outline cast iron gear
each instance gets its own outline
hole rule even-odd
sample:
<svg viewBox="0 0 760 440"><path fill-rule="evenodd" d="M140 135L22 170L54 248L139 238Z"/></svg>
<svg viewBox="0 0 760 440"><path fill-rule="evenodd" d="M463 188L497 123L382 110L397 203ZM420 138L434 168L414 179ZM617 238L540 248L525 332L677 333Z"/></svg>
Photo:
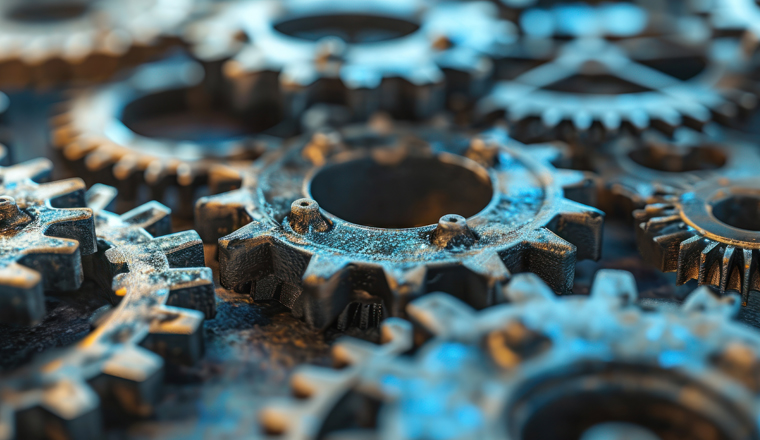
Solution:
<svg viewBox="0 0 760 440"><path fill-rule="evenodd" d="M55 0L28 1L24 0L8 0L0 3L0 83L4 86L25 86L31 82L37 84L50 84L79 79L85 80L106 79L126 64L139 63L166 46L170 38L177 39L179 27L192 13L193 0L77 0L62 2Z"/></svg>
<svg viewBox="0 0 760 440"><path fill-rule="evenodd" d="M677 272L677 284L682 284L692 279L697 279L700 285L705 284L716 286L722 293L728 290L741 292L743 304L747 303L751 291L760 290L760 254L760 226L758 222L760 210L760 178L754 177L737 178L717 177L697 183L687 192L664 198L662 202L649 205L633 214L637 225L638 245L643 257L664 272Z"/></svg>
<svg viewBox="0 0 760 440"><path fill-rule="evenodd" d="M91 210L84 208L84 182L80 179L70 179L47 183L35 183L52 170L52 164L47 159L38 159L7 167L0 167L0 272L0 323L29 325L38 322L45 314L44 290L69 291L79 288L83 279L81 256L96 252L94 227Z"/></svg>
<svg viewBox="0 0 760 440"><path fill-rule="evenodd" d="M393 112L397 116L427 118L442 107L446 91L460 93L468 98L484 92L493 71L491 58L498 57L515 38L514 24L499 18L497 6L488 2L430 2L422 0L296 0L285 2L265 0L230 3L227 8L195 25L193 39L199 41L194 54L204 60L217 61L234 54L223 66L224 75L234 83L233 94L243 105L267 92L278 91L284 101L286 114L298 116L314 102L337 102L349 106L357 119L364 120L377 110ZM203 34L216 36L220 27L227 27L227 32L214 38L202 38ZM248 42L240 49L241 38Z"/></svg>
<svg viewBox="0 0 760 440"><path fill-rule="evenodd" d="M641 137L625 136L619 137L601 148L592 156L593 168L599 175L604 187L600 199L600 208L608 214L615 212L630 219L633 211L658 202L664 197L687 191L695 184L703 180L716 177L738 178L756 175L760 165L760 151L754 143L741 139L738 135L709 130L709 135L700 133L680 127L671 139L652 131L644 132Z"/></svg>
<svg viewBox="0 0 760 440"><path fill-rule="evenodd" d="M590 296L558 297L533 274L515 275L505 294L510 302L478 312L447 294L432 294L411 303L407 312L420 330L415 334L433 336L411 355L403 355L415 340L410 323L395 318L384 327L385 345L350 339L333 348L336 369L308 366L297 371L291 380L294 397L270 401L259 415L264 432L277 439L499 439L613 440L632 439L751 439L758 438L760 337L754 330L730 319L739 309L738 297L716 298L706 287L693 292L682 306L645 310L636 304L638 294L633 276L629 272L605 270L598 273Z"/></svg>
<svg viewBox="0 0 760 440"><path fill-rule="evenodd" d="M203 69L197 62L182 58L175 58L142 66L125 80L78 91L63 107L62 113L52 119L54 145L76 174L88 178L88 184L103 183L117 185L121 199L133 204L140 199L139 190L144 183L150 190L150 199L170 203L166 190L177 189L180 193L174 196L179 214L192 213L192 204L207 183L208 170L214 163L249 163L264 152L279 146L279 138L264 133L280 122L277 113L239 114L232 111L215 89L205 82Z"/></svg>
<svg viewBox="0 0 760 440"><path fill-rule="evenodd" d="M211 269L204 267L203 243L193 230L153 238L148 229L158 235L169 233L170 224L168 208L154 201L122 215L102 211L116 191L103 186L96 186L87 192L88 205L96 212L98 245L113 281L113 289L120 302L110 313L99 320L95 329L76 345L50 354L0 379L0 439L40 438L101 439L101 408L137 416L148 416L160 392L165 358L168 362L187 364L197 360L203 352L202 325L204 317L214 317L214 290ZM168 303L197 308L201 311L172 306Z"/></svg>
<svg viewBox="0 0 760 440"><path fill-rule="evenodd" d="M525 146L494 132L474 136L438 129L406 129L363 125L301 138L282 153L271 155L261 162L256 174L239 190L198 200L195 221L204 240L211 241L224 234L231 233L219 240L220 284L238 292L249 292L258 300L278 300L314 327L376 326L381 317L400 316L407 301L426 292L442 289L460 296L478 309L494 303L496 289L512 272L531 271L541 275L559 294L571 290L576 259L599 258L603 212L565 198L565 190L582 199L583 191L597 191L583 172L555 169L548 163L556 157L557 149L548 145Z"/></svg>

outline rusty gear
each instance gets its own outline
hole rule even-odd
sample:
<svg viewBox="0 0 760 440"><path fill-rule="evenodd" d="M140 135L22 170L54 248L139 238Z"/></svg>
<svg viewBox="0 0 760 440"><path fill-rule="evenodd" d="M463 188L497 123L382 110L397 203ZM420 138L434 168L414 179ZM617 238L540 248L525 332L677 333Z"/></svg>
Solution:
<svg viewBox="0 0 760 440"><path fill-rule="evenodd" d="M240 190L198 200L195 220L205 241L233 232L219 240L220 284L238 292L249 292L258 300L278 300L314 327L323 328L337 322L339 329L348 326L373 327L383 317L401 315L405 303L421 294L443 288L481 309L495 302L495 290L512 272L533 271L540 274L558 293L570 292L576 259L599 258L603 213L563 197L564 191L595 191L582 172L554 169L547 163L556 156L556 149L547 145L524 146L493 132L474 137L441 130L416 130L362 125L303 138L280 155L268 157L252 179Z"/></svg>
<svg viewBox="0 0 760 440"><path fill-rule="evenodd" d="M760 273L758 269L760 242L760 227L757 223L760 199L760 179L753 177L737 178L718 177L697 183L687 192L667 197L660 203L652 204L634 212L637 230L639 248L644 258L665 272L677 272L677 284L681 284L696 278L700 284L714 285L722 292L729 290L741 292L743 302L746 306L751 291L760 289Z"/></svg>
<svg viewBox="0 0 760 440"><path fill-rule="evenodd" d="M133 204L139 197L139 189L144 183L151 191L151 199L168 202L167 190L179 190L177 210L192 212L192 202L207 182L209 168L216 163L247 163L279 144L278 138L261 133L279 122L276 114L233 114L215 91L207 88L202 67L196 62L180 58L144 65L126 80L79 91L64 107L63 112L52 120L54 145L78 175L89 176L89 183L108 183L118 186L121 199ZM214 122L218 125L194 136L193 124ZM183 125L176 126L182 117L192 119Z"/></svg>
<svg viewBox="0 0 760 440"><path fill-rule="evenodd" d="M203 319L214 315L214 292L211 269L204 267L202 242L193 230L154 238L147 230L160 234L167 233L170 224L168 207L152 202L120 216L102 210L115 192L106 187L96 186L87 193L88 203L96 213L98 242L113 280L113 291L122 300L108 315L100 319L97 328L79 343L17 370L0 380L0 439L37 438L44 434L52 438L101 439L101 408L142 416L148 415L160 393L164 360L187 365L202 356L203 342L201 331ZM202 310L190 310L166 304L177 304Z"/></svg>
<svg viewBox="0 0 760 440"><path fill-rule="evenodd" d="M631 273L605 270L598 273L590 296L559 298L533 274L516 275L506 292L509 303L478 312L447 294L432 294L411 303L407 312L423 334L433 335L412 356L402 356L413 344L412 326L407 322L393 319L385 327L383 346L349 338L332 349L337 369L307 366L297 371L291 380L294 397L270 401L259 415L264 432L277 439L356 438L399 439L606 439L747 439L758 437L759 385L755 374L760 363L760 335L730 318L738 311L738 297L718 299L706 288L697 289L682 306L646 311L636 304L637 290ZM621 434L635 432L640 436L628 437Z"/></svg>
<svg viewBox="0 0 760 440"><path fill-rule="evenodd" d="M79 178L39 184L34 181L49 174L53 166L47 159L37 159L13 166L0 168L0 233L2 237L0 280L0 323L29 325L38 322L45 314L44 290L68 291L75 290L81 285L83 278L81 256L94 253L96 249L92 212L84 207L84 182Z"/></svg>
<svg viewBox="0 0 760 440"><path fill-rule="evenodd" d="M687 191L695 184L703 180L715 177L737 178L755 175L760 167L760 152L755 144L741 139L736 135L717 132L706 135L682 128L677 130L672 140L656 132L648 131L640 137L628 136L620 137L602 148L592 157L593 165L604 184L600 208L608 214L615 212L629 218L634 210L661 201L663 197Z"/></svg>
<svg viewBox="0 0 760 440"><path fill-rule="evenodd" d="M12 0L0 3L0 82L5 86L25 86L30 82L38 84L49 84L72 80L91 80L107 78L122 66L141 62L167 45L171 38L176 39L178 28L191 15L193 2L189 0L80 0L61 2L54 0L33 1Z"/></svg>
<svg viewBox="0 0 760 440"><path fill-rule="evenodd" d="M468 97L484 92L492 72L492 57L497 57L514 39L514 24L498 18L497 6L488 2L428 2L420 0L317 0L297 0L285 2L267 0L230 3L227 8L193 26L193 40L200 41L194 50L197 57L209 62L232 57L223 65L224 75L234 83L233 95L243 104L275 89L283 96L287 114L299 116L311 103L337 100L351 108L356 119L363 119L379 110L393 112L395 116L426 117L440 109L447 90ZM240 50L241 40L248 41Z"/></svg>

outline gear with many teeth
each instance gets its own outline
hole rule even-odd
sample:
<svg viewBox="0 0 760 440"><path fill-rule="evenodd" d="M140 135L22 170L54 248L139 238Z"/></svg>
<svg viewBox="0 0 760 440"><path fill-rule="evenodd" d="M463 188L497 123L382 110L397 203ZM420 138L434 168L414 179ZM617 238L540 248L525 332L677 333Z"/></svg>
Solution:
<svg viewBox="0 0 760 440"><path fill-rule="evenodd" d="M53 166L47 159L37 159L8 167L0 167L0 283L0 323L30 325L39 322L45 315L44 290L71 291L79 288L83 280L82 256L96 252L94 225L91 211L84 208L85 185L81 179L71 179L47 183L36 183L49 174Z"/></svg>
<svg viewBox="0 0 760 440"><path fill-rule="evenodd" d="M103 183L118 186L120 199L128 207L140 199L140 188L146 186L150 191L150 199L169 203L172 197L168 192L177 190L175 214L185 216L192 214L192 203L208 182L208 170L215 164L248 164L263 153L279 146L279 138L266 133L280 122L276 114L240 114L233 112L219 95L219 90L204 77L203 67L194 61L179 57L141 66L125 80L78 90L69 101L62 105L61 113L52 119L53 143L59 154L76 174L88 178L88 184Z"/></svg>
<svg viewBox="0 0 760 440"><path fill-rule="evenodd" d="M558 297L533 274L516 275L504 293L509 302L478 312L451 296L439 292L419 299L408 305L408 313L416 328L404 320L390 319L385 323L382 346L350 338L332 347L336 368L302 366L291 378L293 398L271 399L260 413L261 426L267 438L288 439L500 439L614 440L631 439L755 439L760 431L758 422L760 385L756 377L760 361L760 335L730 318L740 309L738 297L716 298L707 287L693 292L681 307L659 307L648 311L637 304L637 289L631 273L604 269L597 274L590 296ZM415 342L425 341L411 354L406 354Z"/></svg>
<svg viewBox="0 0 760 440"><path fill-rule="evenodd" d="M100 80L108 78L121 67L138 63L157 53L178 37L179 26L191 16L193 0L79 0L63 2L52 0L30 2L23 0L10 0L0 3L0 83L4 86L49 85L74 80Z"/></svg>
<svg viewBox="0 0 760 440"><path fill-rule="evenodd" d="M190 27L188 40L195 42L194 55L209 63L224 61L223 74L234 83L233 94L242 104L276 90L284 101L286 114L298 116L314 102L338 101L352 109L355 119L362 120L378 110L391 111L396 116L426 118L440 109L447 91L469 98L484 92L493 71L492 58L498 57L515 38L514 24L499 18L496 5L488 2L430 2L422 0L297 0L289 1L265 0L232 3Z"/></svg>
<svg viewBox="0 0 760 440"><path fill-rule="evenodd" d="M644 258L664 272L677 272L677 284L683 284L692 279L696 279L700 285L713 285L721 291L741 291L743 304L747 304L750 292L760 290L760 273L758 269L760 244L760 225L758 221L760 209L760 178L754 177L736 178L718 177L700 182L681 194L665 197L662 202L648 205L643 209L634 212L634 218L637 225L638 246Z"/></svg>
<svg viewBox="0 0 760 440"><path fill-rule="evenodd" d="M564 197L566 191L581 200L586 192L596 190L583 172L555 169L548 163L557 157L557 149L548 145L524 146L494 131L475 136L438 129L415 129L369 124L303 137L283 152L265 157L240 190L200 199L196 207L196 224L206 242L219 239L220 282L225 287L251 295L258 300L278 300L313 327L375 327L383 317L401 315L407 302L424 293L444 288L479 309L494 304L498 286L514 272L530 271L538 273L560 294L571 291L576 259L599 258L603 212Z"/></svg>
<svg viewBox="0 0 760 440"><path fill-rule="evenodd" d="M121 299L118 305L98 320L96 328L76 345L44 356L0 379L0 439L60 438L87 439L102 438L102 417L110 412L121 415L148 416L160 394L165 359L169 363L184 365L197 361L203 352L202 324L204 319L214 317L215 299L211 269L205 267L202 241L194 230L170 234L169 209L155 201L118 216L103 209L115 194L113 188L97 185L87 192L87 203L95 213L99 253L110 277L115 295Z"/></svg>
<svg viewBox="0 0 760 440"><path fill-rule="evenodd" d="M693 185L703 180L719 177L738 178L755 175L760 167L760 151L756 145L733 134L714 132L709 135L682 128L676 131L672 139L652 131L644 132L641 137L629 136L619 137L605 145L592 157L593 167L603 181L604 189L600 198L600 208L608 214L615 213L628 218L635 209L642 209L648 204L658 203L664 197L688 191Z"/></svg>

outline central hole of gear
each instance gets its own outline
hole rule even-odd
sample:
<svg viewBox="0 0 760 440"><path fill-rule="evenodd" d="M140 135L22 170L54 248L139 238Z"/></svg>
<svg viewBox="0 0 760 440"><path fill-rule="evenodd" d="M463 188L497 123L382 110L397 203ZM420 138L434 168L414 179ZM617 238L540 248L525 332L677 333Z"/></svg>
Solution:
<svg viewBox="0 0 760 440"><path fill-rule="evenodd" d="M133 101L126 105L121 116L122 123L137 134L147 137L185 141L206 142L218 141L251 134L259 133L276 125L282 120L277 110L254 115L245 115L234 112L225 104L216 100L201 87L168 90L144 96Z"/></svg>
<svg viewBox="0 0 760 440"><path fill-rule="evenodd" d="M650 145L639 149L634 150L629 153L629 158L641 166L655 170L665 172L672 172L676 173L711 170L720 168L725 165L727 158L724 152L716 148L705 146L693 147L679 151Z"/></svg>
<svg viewBox="0 0 760 440"><path fill-rule="evenodd" d="M473 162L454 163L435 157L407 157L399 162L391 164L382 164L369 157L326 166L313 177L310 186L311 195L324 210L348 222L373 227L402 229L434 224L445 214L458 214L466 218L475 215L488 205L493 195L492 182L486 170Z"/></svg>
<svg viewBox="0 0 760 440"><path fill-rule="evenodd" d="M514 438L529 439L577 440L595 437L589 435L595 428L614 423L627 424L654 435L661 440L737 440L743 438L757 438L750 415L739 412L713 391L673 372L649 367L617 364L584 364L576 367L582 370L571 373L565 371L531 386L510 408L509 415L513 420ZM687 400L682 396L684 388L693 393Z"/></svg>
<svg viewBox="0 0 760 440"><path fill-rule="evenodd" d="M641 93L650 91L652 90L611 75L603 74L598 75L576 74L558 81L544 87L545 89L559 92L610 95Z"/></svg>
<svg viewBox="0 0 760 440"><path fill-rule="evenodd" d="M734 195L716 202L712 206L712 213L715 218L728 225L737 228L752 231L760 231L760 194L754 195L744 194L746 195Z"/></svg>
<svg viewBox="0 0 760 440"><path fill-rule="evenodd" d="M20 22L37 23L44 23L69 20L84 16L89 10L89 2L44 2L29 1L10 10L7 15L9 19Z"/></svg>
<svg viewBox="0 0 760 440"><path fill-rule="evenodd" d="M376 15L352 14L332 14L330 15L317 15L295 18L283 21L273 26L277 31L289 36L311 41L317 41L327 37L337 37L348 43L368 43L385 41L400 38L413 33L419 29L419 25L402 19Z"/></svg>

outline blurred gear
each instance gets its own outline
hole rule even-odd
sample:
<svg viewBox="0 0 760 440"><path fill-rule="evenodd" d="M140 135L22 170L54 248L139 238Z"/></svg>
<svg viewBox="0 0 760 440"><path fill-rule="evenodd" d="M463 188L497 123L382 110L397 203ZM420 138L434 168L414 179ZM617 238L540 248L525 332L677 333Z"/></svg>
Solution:
<svg viewBox="0 0 760 440"><path fill-rule="evenodd" d="M72 80L100 80L108 78L121 67L141 62L165 48L171 37L177 39L179 27L192 13L193 0L74 0L63 2L55 0L11 0L0 3L0 82L3 86L50 85Z"/></svg>
<svg viewBox="0 0 760 440"><path fill-rule="evenodd" d="M148 416L160 393L164 360L185 365L196 361L203 353L202 322L205 317L214 317L214 291L211 269L204 267L202 242L193 230L154 238L147 230L162 234L169 232L169 209L155 201L120 216L102 210L116 192L108 187L96 186L87 192L88 204L96 214L98 245L113 280L113 291L121 300L115 308L97 320L97 327L84 339L74 346L49 355L4 377L0 384L0 439L58 438L89 439L102 438L101 408L135 416ZM174 307L166 304L175 304L197 308L202 311Z"/></svg>
<svg viewBox="0 0 760 440"><path fill-rule="evenodd" d="M632 211L659 202L664 197L684 192L700 181L715 177L737 178L756 175L760 165L760 151L754 143L744 140L733 134L728 135L717 132L707 135L682 128L676 131L672 140L654 131L645 132L641 137L628 136L620 137L601 148L592 158L593 166L604 183L600 208L608 214L615 213L630 219Z"/></svg>
<svg viewBox="0 0 760 440"><path fill-rule="evenodd" d="M69 291L79 288L83 279L81 256L96 252L93 218L90 209L84 209L84 182L79 178L39 184L34 181L49 174L53 166L47 159L38 159L8 167L0 167L0 255L0 323L28 325L37 323L45 315L44 290Z"/></svg>
<svg viewBox="0 0 760 440"><path fill-rule="evenodd" d="M760 179L756 177L739 178L718 177L697 183L690 191L664 198L662 202L648 205L644 209L633 212L637 227L639 248L645 259L665 272L676 272L679 285L696 278L700 284L715 285L722 293L728 290L741 292L743 304L747 303L750 292L760 289L760 273L758 269L760 242Z"/></svg>
<svg viewBox="0 0 760 440"><path fill-rule="evenodd" d="M78 91L64 107L63 112L52 120L54 145L76 174L88 177L88 184L107 183L116 185L120 191L120 199L132 206L141 198L139 192L143 184L151 190L149 198L171 203L180 216L192 215L192 203L207 184L208 170L215 163L246 164L280 143L277 138L263 133L282 122L277 112L242 113L232 111L217 89L205 82L203 68L197 63L181 57L142 66L133 74L123 81ZM178 189L178 194L165 194Z"/></svg>
<svg viewBox="0 0 760 440"><path fill-rule="evenodd" d="M433 336L411 355L401 355L412 346L412 329L408 322L393 320L385 327L383 346L350 339L333 347L336 369L303 366L291 379L294 398L270 401L259 415L265 433L280 439L352 438L413 439L606 439L749 439L758 435L757 367L760 363L760 337L756 332L731 320L740 305L737 297L718 299L705 287L694 292L682 306L643 311L636 303L638 292L632 275L628 272L605 270L598 273L590 296L559 298L533 274L516 275L506 291L507 303L479 313L451 296L439 292L411 302L407 312L419 328L417 333Z"/></svg>
<svg viewBox="0 0 760 440"><path fill-rule="evenodd" d="M549 164L558 151L550 145L523 146L494 131L475 137L439 129L407 129L376 123L349 127L339 132L323 132L302 138L284 153L264 158L242 189L198 200L196 222L206 242L232 232L219 240L220 283L238 292L251 293L256 300L278 300L314 327L375 327L382 317L401 315L407 302L426 292L444 289L480 309L494 303L498 286L513 272L534 271L560 293L570 292L576 259L599 258L603 213L564 197L565 192L597 191L582 171L556 170Z"/></svg>
<svg viewBox="0 0 760 440"><path fill-rule="evenodd" d="M421 0L294 0L286 2L265 0L233 3L191 27L189 39L198 42L193 53L203 61L214 62L230 58L224 65L224 74L234 83L233 96L244 106L275 91L284 99L286 113L297 117L313 103L324 102L346 104L360 121L378 110L390 111L395 117L425 118L442 109L446 91L469 98L484 92L492 73L492 57L498 57L515 38L514 24L498 18L497 6L489 2L429 2Z"/></svg>

